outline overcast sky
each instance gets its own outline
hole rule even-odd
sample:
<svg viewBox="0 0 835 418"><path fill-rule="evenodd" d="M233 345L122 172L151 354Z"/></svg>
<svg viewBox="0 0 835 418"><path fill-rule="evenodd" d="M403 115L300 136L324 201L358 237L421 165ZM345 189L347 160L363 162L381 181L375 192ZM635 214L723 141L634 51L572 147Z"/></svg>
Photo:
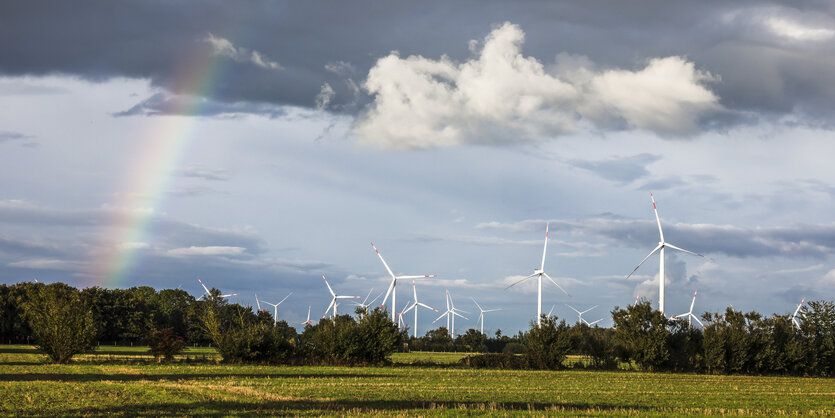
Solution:
<svg viewBox="0 0 835 418"><path fill-rule="evenodd" d="M650 258L628 281L625 277L659 242L649 192L655 195L667 242L706 256L667 252L667 314L684 313L697 289L696 313L726 308L787 314L801 301L835 298L835 116L835 4L829 1L643 2L371 2L23 2L0 3L0 281L10 284L35 278L80 286L182 288L197 296L202 292L196 277L225 292L239 292L231 301L254 305L254 292L271 303L295 292L279 309L279 317L295 323L323 313L330 299L322 273L340 294L376 296L388 286L387 272L370 245L373 241L396 274L438 274L438 278L418 281L419 300L444 311L444 290L449 288L457 307L478 314L472 296L485 308L505 308L487 315L486 332L524 330L536 314L536 280L505 289L540 266L546 221L551 225L545 269L569 294L545 281L543 309L575 322L569 303L580 310L599 305L584 317L611 327L610 310L643 296L658 306L658 258ZM398 310L412 298L411 282L398 283ZM438 314L422 311L418 331L423 335ZM475 327L473 314L456 328Z"/></svg>

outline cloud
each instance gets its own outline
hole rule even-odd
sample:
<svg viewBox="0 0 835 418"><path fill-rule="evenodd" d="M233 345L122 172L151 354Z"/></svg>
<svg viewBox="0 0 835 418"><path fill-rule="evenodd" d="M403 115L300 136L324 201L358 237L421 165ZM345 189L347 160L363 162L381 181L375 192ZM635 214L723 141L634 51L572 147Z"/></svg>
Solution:
<svg viewBox="0 0 835 418"><path fill-rule="evenodd" d="M591 161L574 159L567 162L572 166L589 171L602 178L622 184L628 184L638 179L649 175L646 166L661 159L658 155L643 153L627 157L614 157L604 160Z"/></svg>
<svg viewBox="0 0 835 418"><path fill-rule="evenodd" d="M522 55L521 49L524 39L524 32L516 25L505 23L491 32L485 39L479 55L459 64L445 56L437 60L416 56L402 58L395 52L379 60L369 72L363 87L374 97L374 102L357 123L355 130L367 142L382 146L405 149L460 145L467 143L496 144L530 141L572 133L579 129L578 118L603 128L621 127L650 130L664 136L680 136L695 133L700 117L720 109L717 96L704 87L705 83L714 80L709 73L697 70L694 64L676 56L651 59L643 69L599 71L585 66L563 70L563 74L550 74L536 58Z"/></svg>
<svg viewBox="0 0 835 418"><path fill-rule="evenodd" d="M177 248L166 251L169 256L237 256L244 255L247 249L243 247L215 246L209 246L203 247L191 246L186 248Z"/></svg>
<svg viewBox="0 0 835 418"><path fill-rule="evenodd" d="M157 92L126 110L116 112L112 114L117 117L136 116L178 115L189 116L223 116L232 117L242 114L258 114L274 118L287 115L288 111L282 106L267 103L239 102L227 102L212 100L202 96L185 94L173 94L166 92Z"/></svg>
<svg viewBox="0 0 835 418"><path fill-rule="evenodd" d="M179 169L174 171L174 174L181 177L196 178L212 181L225 181L229 180L229 175L225 169L213 169L196 166L190 166L185 168Z"/></svg>
<svg viewBox="0 0 835 418"><path fill-rule="evenodd" d="M34 269L39 270L41 269L48 270L75 271L82 267L83 263L72 261L57 259L29 259L20 261L8 263L7 267L30 269Z"/></svg>
<svg viewBox="0 0 835 418"><path fill-rule="evenodd" d="M232 42L227 39L215 36L209 32L208 36L202 39L203 42L207 42L211 47L214 54L220 56L226 57L238 62L252 63L261 68L276 70L284 69L280 64L265 57L261 52L240 47L236 47Z"/></svg>
<svg viewBox="0 0 835 418"><path fill-rule="evenodd" d="M802 41L824 41L832 39L835 35L835 30L829 28L806 25L800 22L795 21L775 16L765 19L764 24L771 32L779 36L793 40Z"/></svg>

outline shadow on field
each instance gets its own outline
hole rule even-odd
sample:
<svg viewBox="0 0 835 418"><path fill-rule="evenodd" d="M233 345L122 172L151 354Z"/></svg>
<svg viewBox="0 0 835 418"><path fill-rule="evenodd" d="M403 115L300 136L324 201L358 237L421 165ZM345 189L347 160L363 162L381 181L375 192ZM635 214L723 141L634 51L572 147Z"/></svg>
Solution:
<svg viewBox="0 0 835 418"><path fill-rule="evenodd" d="M646 406L624 405L597 405L585 403L476 402L424 401L370 401L348 400L336 401L292 400L291 401L231 402L162 403L150 405L132 405L105 407L92 407L65 410L61 412L68 415L101 415L120 414L136 416L180 415L225 416L232 414L289 414L326 412L372 413L381 411L436 410L445 410L455 413L498 411L604 412L611 411L623 412L628 411L648 412L652 409Z"/></svg>
<svg viewBox="0 0 835 418"><path fill-rule="evenodd" d="M104 374L82 373L77 374L67 373L24 373L16 374L0 373L0 381L7 382L50 381L63 382L80 382L113 381L125 382L136 381L152 381L167 380L171 381L184 380L217 379L229 378L240 379L269 379L273 378L306 379L351 378L363 379L384 378L393 378L395 375L384 374L341 373L321 374L313 374L309 375L289 373L272 373L258 374L248 373L244 374L238 373L214 373L192 374L188 373L178 374Z"/></svg>

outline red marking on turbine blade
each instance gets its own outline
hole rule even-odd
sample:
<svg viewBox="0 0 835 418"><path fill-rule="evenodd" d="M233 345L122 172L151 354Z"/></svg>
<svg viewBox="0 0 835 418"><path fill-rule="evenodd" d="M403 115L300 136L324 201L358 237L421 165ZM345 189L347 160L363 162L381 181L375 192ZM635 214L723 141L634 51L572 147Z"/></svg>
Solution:
<svg viewBox="0 0 835 418"><path fill-rule="evenodd" d="M653 208L656 209L657 209L655 202L653 202Z"/></svg>

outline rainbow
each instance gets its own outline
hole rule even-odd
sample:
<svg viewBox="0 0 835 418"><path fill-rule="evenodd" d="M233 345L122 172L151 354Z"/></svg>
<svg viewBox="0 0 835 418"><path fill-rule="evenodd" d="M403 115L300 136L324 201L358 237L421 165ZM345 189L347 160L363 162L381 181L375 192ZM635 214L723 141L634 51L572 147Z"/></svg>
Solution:
<svg viewBox="0 0 835 418"><path fill-rule="evenodd" d="M140 250L148 246L150 222L161 207L173 173L184 156L199 114L206 101L200 99L212 96L225 67L223 58L215 56L207 60L205 55L194 54L190 59L185 60L173 90L189 94L173 97L173 104L167 108L167 114L150 117L150 127L146 135L142 154L137 156L134 163L125 174L125 185L120 203L110 218L102 242L102 252L93 254L86 275L87 284L112 288L125 286L129 274L136 265Z"/></svg>

